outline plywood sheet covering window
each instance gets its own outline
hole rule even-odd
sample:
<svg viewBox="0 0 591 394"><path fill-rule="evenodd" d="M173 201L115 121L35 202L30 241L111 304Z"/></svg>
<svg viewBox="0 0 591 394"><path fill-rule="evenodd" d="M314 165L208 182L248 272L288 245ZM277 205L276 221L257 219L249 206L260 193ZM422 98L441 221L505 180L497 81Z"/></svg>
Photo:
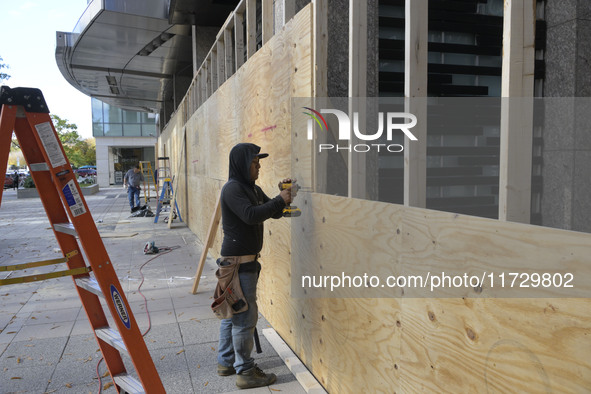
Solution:
<svg viewBox="0 0 591 394"><path fill-rule="evenodd" d="M321 383L332 392L373 392L579 392L591 383L591 363L586 355L591 348L588 338L591 334L590 299L526 298L499 299L451 298L309 299L284 299L274 293L273 304L268 306L273 320L290 322L289 333L293 335L297 353L314 372ZM383 203L309 193L303 206L316 220L303 220L300 229L292 226L292 266L321 265L328 274L331 266L349 273L355 272L355 265L362 265L368 273L382 275L414 266L436 272L449 261L456 261L470 269L496 269L517 264L519 258L543 270L570 266L588 280L591 270L588 254L591 237L585 234ZM277 270L272 278L289 289L291 278L282 279Z"/></svg>
<svg viewBox="0 0 591 394"><path fill-rule="evenodd" d="M258 293L260 311L328 391L333 393L398 392L583 392L591 386L591 301L587 299L566 299L378 298L296 298L292 293L292 264L338 266L368 260L377 272L387 273L397 265L411 263L436 270L438 263L458 259L478 264L510 264L512 259L521 258L543 261L550 253L558 264L575 259L589 267L589 238L582 234L369 201L309 193L299 196L297 206L315 214L310 218L271 220L265 224L265 246L262 253L263 268ZM262 160L260 185L271 197L277 193L277 181L290 174L293 156L300 153L304 161L310 159L292 147L290 97L310 97L312 93L312 16L309 4L255 54L192 115L186 125L171 122L159 140L161 155L163 146L179 147L180 129L187 127L187 200L181 210L187 213L189 226L200 239L205 239L218 192L227 179L228 155L231 147L238 142L254 142L272 156ZM221 228L210 253L220 254Z"/></svg>
<svg viewBox="0 0 591 394"><path fill-rule="evenodd" d="M219 188L228 178L228 157L231 147L240 142L251 142L261 146L262 151L270 153L270 157L261 161L261 177L258 182L272 198L278 193L277 182L291 174L291 97L310 97L312 93L311 38L311 6L307 6L267 43L258 51L201 106L191 115L187 124L187 151L189 199L189 226L199 237L205 237L209 220L208 212L212 211ZM174 116L160 138L159 145L180 146L177 142L167 142L179 138L174 129L181 129L183 125L174 125L178 118ZM283 252L288 258L287 249L283 248Z"/></svg>

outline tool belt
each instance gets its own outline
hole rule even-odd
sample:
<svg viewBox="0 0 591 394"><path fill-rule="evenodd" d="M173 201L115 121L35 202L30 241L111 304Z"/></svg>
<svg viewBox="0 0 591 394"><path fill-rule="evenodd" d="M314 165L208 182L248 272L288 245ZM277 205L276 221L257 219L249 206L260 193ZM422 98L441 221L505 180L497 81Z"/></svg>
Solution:
<svg viewBox="0 0 591 394"><path fill-rule="evenodd" d="M257 255L253 255L233 256L222 256L221 260L224 261L228 261L234 263L239 264L256 261L258 258L258 253Z"/></svg>
<svg viewBox="0 0 591 394"><path fill-rule="evenodd" d="M231 318L234 314L243 312L248 310L248 305L241 288L238 272L241 266L240 258L246 262L247 257L252 258L248 261L253 261L252 257L256 258L255 254L251 256L236 256L224 257L216 260L219 267L215 274L218 280L214 293L214 301L211 305L212 310L218 319L226 319Z"/></svg>

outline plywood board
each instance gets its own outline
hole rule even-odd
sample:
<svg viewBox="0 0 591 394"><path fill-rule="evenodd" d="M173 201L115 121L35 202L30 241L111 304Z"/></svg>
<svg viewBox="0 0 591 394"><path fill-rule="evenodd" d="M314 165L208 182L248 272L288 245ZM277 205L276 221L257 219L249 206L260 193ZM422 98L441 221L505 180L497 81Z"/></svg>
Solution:
<svg viewBox="0 0 591 394"><path fill-rule="evenodd" d="M395 293L391 298L312 298L291 282L298 270L350 271L369 266L376 275L385 275L395 270L437 270L442 266L455 264L473 270L491 267L517 267L521 264L536 264L541 268L574 268L581 276L583 290L591 286L589 251L589 235L402 206L312 193L301 193L296 201L305 214L299 218L272 220L265 223L265 241L261 261L263 267L258 288L260 311L328 392L506 392L510 391L585 392L591 385L591 324L589 299L561 298L507 299L459 297L447 298L407 298ZM192 115L187 124L188 170L188 212L191 230L201 239L205 239L215 199L227 177L227 159L230 148L239 141L256 143L272 156L262 161L260 184L269 196L277 192L276 184L291 168L295 156L310 164L305 147L290 147L295 125L291 123L290 97L311 97L313 85L312 4L305 8L246 63ZM174 146L172 128L181 129L183 125L169 125L159 140L161 145ZM220 251L221 228L211 250L213 256ZM355 292L348 289L347 297L355 296Z"/></svg>

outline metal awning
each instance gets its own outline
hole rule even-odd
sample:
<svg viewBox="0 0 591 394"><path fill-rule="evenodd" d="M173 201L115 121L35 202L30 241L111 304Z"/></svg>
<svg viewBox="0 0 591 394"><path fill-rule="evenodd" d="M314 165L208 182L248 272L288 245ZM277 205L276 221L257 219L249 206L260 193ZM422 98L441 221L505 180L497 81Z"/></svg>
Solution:
<svg viewBox="0 0 591 394"><path fill-rule="evenodd" d="M213 0L192 1L146 0L92 0L72 32L57 32L56 59L59 69L68 82L85 94L99 99L109 104L126 109L159 113L165 101L172 99L175 87L174 78L192 77L192 42L190 22L204 17L195 18L203 10L211 13L208 23L223 22L237 2Z"/></svg>

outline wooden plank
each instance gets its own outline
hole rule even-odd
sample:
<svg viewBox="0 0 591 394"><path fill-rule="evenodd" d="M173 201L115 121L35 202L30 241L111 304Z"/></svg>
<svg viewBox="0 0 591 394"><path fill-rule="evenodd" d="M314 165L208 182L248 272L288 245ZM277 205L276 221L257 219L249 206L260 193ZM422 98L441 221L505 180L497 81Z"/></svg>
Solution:
<svg viewBox="0 0 591 394"><path fill-rule="evenodd" d="M264 45L273 37L274 33L274 19L273 0L262 0L262 44Z"/></svg>
<svg viewBox="0 0 591 394"><path fill-rule="evenodd" d="M306 368L273 328L263 329L263 334L280 357L307 393L318 394L326 394L326 392L310 372Z"/></svg>
<svg viewBox="0 0 591 394"><path fill-rule="evenodd" d="M504 17L502 79L502 93L499 178L499 219L524 223L529 223L531 214L531 186L533 123L533 91L535 55L535 0L509 0L505 2Z"/></svg>
<svg viewBox="0 0 591 394"><path fill-rule="evenodd" d="M247 55L247 59L249 59L253 56L256 51L256 0L246 0L246 35Z"/></svg>
<svg viewBox="0 0 591 394"><path fill-rule="evenodd" d="M214 45L211 52L211 89L212 95L216 92L219 86L218 82L219 80L218 56L217 53L217 45Z"/></svg>
<svg viewBox="0 0 591 394"><path fill-rule="evenodd" d="M428 31L428 0L405 0L405 112L414 114L417 118L417 125L412 129L412 133L417 137L417 141L412 141L405 135L404 152L404 204L407 206L426 207L426 172L427 120L426 99L420 99L427 97L427 70L428 60L427 53Z"/></svg>
<svg viewBox="0 0 591 394"><path fill-rule="evenodd" d="M197 63L197 39L196 26L192 24L191 29L192 56L193 66L193 75L196 76L201 65Z"/></svg>
<svg viewBox="0 0 591 394"><path fill-rule="evenodd" d="M327 96L328 44L328 0L313 0L312 22L313 30L312 38L313 42L313 60L314 64L313 81L313 90L312 97L317 98ZM315 191L322 193L326 192L327 184L327 175L328 155L323 155L316 151L316 147L327 141L327 133L315 133L312 145L312 185ZM319 107L313 102L314 109Z"/></svg>
<svg viewBox="0 0 591 394"><path fill-rule="evenodd" d="M201 275L207 258L208 251L211 247L215 239L215 237L221 218L221 190L218 195L217 201L210 221L209 229L207 234L206 241L203 246L202 254L199 260L194 282L191 290L192 294L196 294L200 280Z"/></svg>
<svg viewBox="0 0 591 394"><path fill-rule="evenodd" d="M225 80L229 79L233 75L234 55L234 47L232 37L232 32L231 28L224 30L224 39L225 61Z"/></svg>
<svg viewBox="0 0 591 394"><path fill-rule="evenodd" d="M212 80L212 68L211 59L209 56L206 60L206 68L205 66L206 74L206 99L210 97L213 91Z"/></svg>
<svg viewBox="0 0 591 394"><path fill-rule="evenodd" d="M186 133L186 126L182 129L181 136L182 134L180 145L181 143L181 148L179 154L177 158L177 165L176 170L174 174L176 182L175 181L172 199L170 203L170 210L171 210L168 221L167 227L171 230L174 216L174 211L176 210L177 198L179 190L179 186L181 182L181 176L180 178L181 170L185 157ZM187 178L187 174L185 172L185 179ZM186 186L182 188L186 190ZM179 211L178 213L180 216L181 214ZM185 222L187 218L185 215Z"/></svg>
<svg viewBox="0 0 591 394"><path fill-rule="evenodd" d="M216 42L217 64L217 89L225 82L226 71L225 73L225 66L226 62L225 57L225 45L222 39L220 39Z"/></svg>
<svg viewBox="0 0 591 394"><path fill-rule="evenodd" d="M353 131L354 123L354 111L359 114L359 125L366 125L365 100L354 100L357 98L363 98L367 97L367 2L351 0L349 2L349 86L348 90L349 104L349 118L351 121L351 146L361 142L356 137ZM366 154L357 152L352 149L348 150L348 196L354 198L366 198Z"/></svg>
<svg viewBox="0 0 591 394"><path fill-rule="evenodd" d="M236 12L234 16L235 19L234 24L235 27L234 32L235 54L235 69L237 70L241 67L244 62L244 33L243 28L244 18L244 14Z"/></svg>

